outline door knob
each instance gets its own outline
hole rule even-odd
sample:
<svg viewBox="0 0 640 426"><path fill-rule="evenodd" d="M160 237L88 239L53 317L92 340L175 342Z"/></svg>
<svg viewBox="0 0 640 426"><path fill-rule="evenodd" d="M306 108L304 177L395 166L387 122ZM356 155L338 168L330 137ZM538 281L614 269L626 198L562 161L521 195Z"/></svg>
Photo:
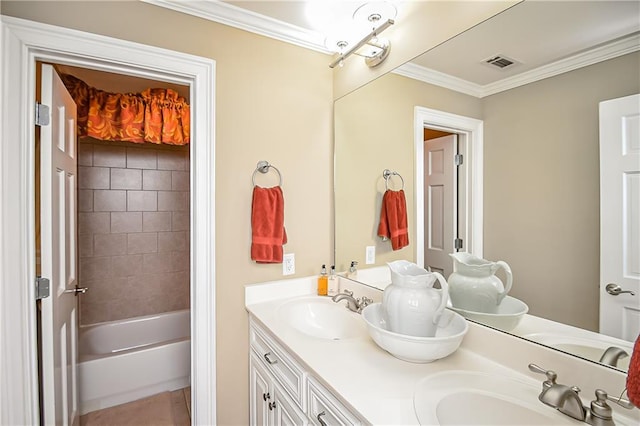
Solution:
<svg viewBox="0 0 640 426"><path fill-rule="evenodd" d="M606 285L605 290L611 295L612 295L616 296L620 294L627 293L633 296L635 295L635 292L627 290L623 290L620 286L614 283L610 283Z"/></svg>

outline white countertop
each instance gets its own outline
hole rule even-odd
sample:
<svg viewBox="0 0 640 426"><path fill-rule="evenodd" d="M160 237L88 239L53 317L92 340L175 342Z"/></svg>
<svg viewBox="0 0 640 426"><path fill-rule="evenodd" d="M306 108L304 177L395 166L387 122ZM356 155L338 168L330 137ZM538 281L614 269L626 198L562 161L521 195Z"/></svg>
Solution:
<svg viewBox="0 0 640 426"><path fill-rule="evenodd" d="M278 316L278 307L295 298L311 296L300 290L307 284L302 284L298 288L297 296L280 298L248 304L247 309L258 323L275 335L278 341L312 373L315 378L322 382L347 406L369 423L379 425L401 424L412 425L419 424L413 405L414 390L418 382L428 375L447 370L466 370L490 372L519 378L537 385L541 382L504 367L475 353L466 346L464 341L459 349L453 354L443 359L427 364L415 364L397 359L376 345L367 333L364 321L361 317L363 336L336 341L311 337L298 331ZM478 325L470 324L469 335L477 332Z"/></svg>

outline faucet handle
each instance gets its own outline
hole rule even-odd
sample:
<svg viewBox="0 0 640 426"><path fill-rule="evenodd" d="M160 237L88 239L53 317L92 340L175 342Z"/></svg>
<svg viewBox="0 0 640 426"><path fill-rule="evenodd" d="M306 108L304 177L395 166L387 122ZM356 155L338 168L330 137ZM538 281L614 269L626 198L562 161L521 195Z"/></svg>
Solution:
<svg viewBox="0 0 640 426"><path fill-rule="evenodd" d="M358 303L361 310L370 304L373 303L373 300L365 296L361 297L363 298L358 299Z"/></svg>
<svg viewBox="0 0 640 426"><path fill-rule="evenodd" d="M601 389L596 389L595 394L597 399L592 403L606 403L607 400L613 402L622 407L627 409L631 409L636 406L628 400L621 397L614 397L610 396L607 392Z"/></svg>
<svg viewBox="0 0 640 426"><path fill-rule="evenodd" d="M596 389L595 393L596 399L590 402L590 415L593 420L598 419L598 424L602 422L607 423L611 422L613 412L607 401L613 402L627 409L631 409L635 406L631 402L620 397L616 398L608 395L607 392L601 389ZM592 424L596 424L596 422L588 422Z"/></svg>
<svg viewBox="0 0 640 426"><path fill-rule="evenodd" d="M546 375L547 379L548 380L543 383L548 386L555 385L556 383L557 375L555 371L551 370L547 370L531 362L528 366L529 370L533 372Z"/></svg>

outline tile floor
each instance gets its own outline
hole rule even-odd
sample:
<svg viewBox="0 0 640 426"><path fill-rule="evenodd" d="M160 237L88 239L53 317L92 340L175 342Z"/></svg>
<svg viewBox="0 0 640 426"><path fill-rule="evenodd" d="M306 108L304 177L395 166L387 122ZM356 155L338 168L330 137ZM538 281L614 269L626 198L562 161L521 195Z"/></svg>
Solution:
<svg viewBox="0 0 640 426"><path fill-rule="evenodd" d="M80 418L80 426L190 426L190 387L172 392L166 392L132 402L86 414Z"/></svg>

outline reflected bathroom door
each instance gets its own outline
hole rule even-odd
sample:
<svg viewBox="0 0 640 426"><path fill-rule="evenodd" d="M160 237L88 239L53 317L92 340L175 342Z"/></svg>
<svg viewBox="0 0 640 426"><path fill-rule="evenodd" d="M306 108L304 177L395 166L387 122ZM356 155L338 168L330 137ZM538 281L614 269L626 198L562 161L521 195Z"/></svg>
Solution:
<svg viewBox="0 0 640 426"><path fill-rule="evenodd" d="M631 341L635 340L640 332L640 95L633 95L600 103L600 203L601 207L600 254L600 332L609 335Z"/></svg>
<svg viewBox="0 0 640 426"><path fill-rule="evenodd" d="M41 78L42 104L50 107L50 123L40 127L41 137L41 188L42 276L50 280L50 296L42 299L42 386L43 412L40 417L46 425L79 425L77 375L77 307L76 286L77 282L76 251L76 105L52 66L43 64Z"/></svg>
<svg viewBox="0 0 640 426"><path fill-rule="evenodd" d="M454 157L457 152L457 135L453 134L425 141L424 156L424 204L425 243L424 251L425 255L424 267L434 272L438 272L447 277L452 273L452 261L449 254L454 252L454 240L457 236L457 204L456 200L457 186L457 176L455 168Z"/></svg>

